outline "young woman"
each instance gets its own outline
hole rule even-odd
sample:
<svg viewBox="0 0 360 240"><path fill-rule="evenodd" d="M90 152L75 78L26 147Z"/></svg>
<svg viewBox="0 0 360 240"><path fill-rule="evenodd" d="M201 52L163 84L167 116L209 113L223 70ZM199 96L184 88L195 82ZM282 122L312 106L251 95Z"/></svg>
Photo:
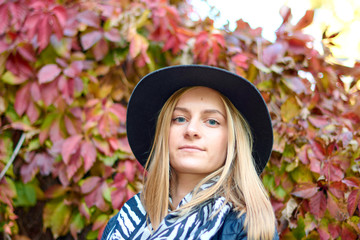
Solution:
<svg viewBox="0 0 360 240"><path fill-rule="evenodd" d="M130 145L137 160L148 170L142 191L124 204L119 213L110 220L101 239L269 239L278 239L274 214L270 201L258 175L263 171L272 151L273 135L270 117L265 103L260 93L251 83L239 76L222 69L198 65L187 65L163 68L144 77L135 88L129 102L127 116L127 132Z"/></svg>

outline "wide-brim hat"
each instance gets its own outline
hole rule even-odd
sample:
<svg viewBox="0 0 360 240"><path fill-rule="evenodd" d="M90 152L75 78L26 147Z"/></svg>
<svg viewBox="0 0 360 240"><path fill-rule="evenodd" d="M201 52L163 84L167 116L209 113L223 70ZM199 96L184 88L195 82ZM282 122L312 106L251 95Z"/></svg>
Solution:
<svg viewBox="0 0 360 240"><path fill-rule="evenodd" d="M238 110L245 119L250 127L253 139L253 150L252 154L255 161L255 166L258 174L261 174L267 163L272 152L273 140L273 130L271 120L267 106L261 94L253 84L240 76L226 70L214 67L201 65L179 65L160 69L147 75L140 80L133 91L128 104L127 115L127 135L130 146L137 160L144 166L148 157L154 140L155 130L158 114L169 97L175 92L183 87L198 86L204 86L216 90L228 98Z"/></svg>

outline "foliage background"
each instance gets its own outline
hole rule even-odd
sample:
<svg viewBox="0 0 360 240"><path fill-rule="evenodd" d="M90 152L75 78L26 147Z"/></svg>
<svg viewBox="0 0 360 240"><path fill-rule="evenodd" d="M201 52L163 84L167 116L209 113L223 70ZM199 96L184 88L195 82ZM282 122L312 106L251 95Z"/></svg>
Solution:
<svg viewBox="0 0 360 240"><path fill-rule="evenodd" d="M3 170L10 160L15 148L20 147L14 161L0 182L0 239L95 239L100 236L108 219L116 213L123 203L141 188L143 169L134 158L127 142L125 128L126 103L135 84L146 74L161 67L179 64L206 64L225 68L245 77L260 89L270 109L275 135L274 149L269 163L262 175L264 184L269 191L277 219L281 239L357 239L360 233L360 82L360 63L347 67L327 62L332 52L328 50L337 34L324 32L322 42L325 54L321 54L313 48L313 37L302 32L311 23L315 12L309 10L297 24L290 24L291 10L285 7L281 11L283 21L277 32L277 40L273 43L261 37L261 28L253 29L245 22L239 19L235 31L214 28L212 19L193 22L188 15L194 11L187 2L177 0L93 1L16 0L12 1L0 0L0 169Z"/></svg>

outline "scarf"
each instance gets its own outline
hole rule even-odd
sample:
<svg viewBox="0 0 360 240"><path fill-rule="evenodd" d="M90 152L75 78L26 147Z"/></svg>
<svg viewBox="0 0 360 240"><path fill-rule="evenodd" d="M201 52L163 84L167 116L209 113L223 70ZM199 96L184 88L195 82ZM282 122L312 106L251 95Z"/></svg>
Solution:
<svg viewBox="0 0 360 240"><path fill-rule="evenodd" d="M226 198L219 196L204 202L199 206L193 209L187 214L180 216L178 212L170 212L161 222L156 230L152 231L151 223L148 224L146 220L147 216L146 211L140 200L140 192L124 204L124 205L116 216L116 222L107 236L103 236L103 239L110 240L121 240L125 239L144 240L187 239L193 240L198 239L209 239L216 234L223 224L227 215L231 208L231 204L227 204L223 206ZM190 201L192 197L192 192L184 197L180 202L178 208ZM202 185L199 189L203 190L214 184L214 182L210 182ZM218 212L214 217L213 214L218 211Z"/></svg>

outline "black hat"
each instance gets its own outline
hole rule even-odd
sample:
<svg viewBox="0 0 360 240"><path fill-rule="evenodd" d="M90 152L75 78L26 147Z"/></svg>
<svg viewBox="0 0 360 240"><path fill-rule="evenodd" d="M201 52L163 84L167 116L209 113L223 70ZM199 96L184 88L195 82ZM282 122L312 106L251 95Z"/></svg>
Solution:
<svg viewBox="0 0 360 240"><path fill-rule="evenodd" d="M253 139L253 150L252 154L255 161L256 168L258 175L262 172L269 159L272 150L273 142L273 131L270 116L265 102L260 93L254 85L247 80L235 74L223 69L208 66L198 65L180 65L160 69L149 74L142 78L135 88L130 98L127 111L127 135L130 146L137 160L144 166L149 155L153 141L156 123L159 112L169 97L175 92L183 87L198 86L203 86L211 88L221 93L229 99L242 115L250 126Z"/></svg>

